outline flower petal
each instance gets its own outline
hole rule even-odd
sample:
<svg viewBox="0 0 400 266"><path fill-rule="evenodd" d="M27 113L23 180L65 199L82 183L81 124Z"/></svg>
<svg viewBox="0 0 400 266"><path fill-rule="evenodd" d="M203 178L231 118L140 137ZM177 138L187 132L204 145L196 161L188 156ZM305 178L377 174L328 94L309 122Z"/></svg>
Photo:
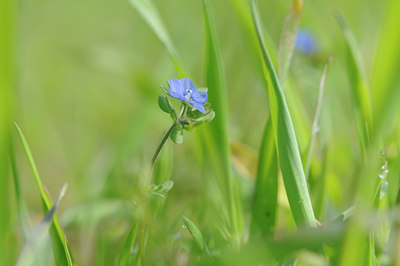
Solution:
<svg viewBox="0 0 400 266"><path fill-rule="evenodd" d="M193 101L189 101L190 104L198 110L204 114L206 113L206 111L203 105L197 102L192 100Z"/></svg>
<svg viewBox="0 0 400 266"><path fill-rule="evenodd" d="M179 80L182 86L183 90L184 93L187 89L189 89L193 92L197 91L197 89L193 82L193 81L188 78L183 78Z"/></svg>
<svg viewBox="0 0 400 266"><path fill-rule="evenodd" d="M192 100L202 105L204 105L207 101L207 92L199 91L195 91L197 92L192 93Z"/></svg>
<svg viewBox="0 0 400 266"><path fill-rule="evenodd" d="M168 81L170 88L170 93L174 98L181 99L185 99L184 95L184 91L180 81L174 78L170 79Z"/></svg>

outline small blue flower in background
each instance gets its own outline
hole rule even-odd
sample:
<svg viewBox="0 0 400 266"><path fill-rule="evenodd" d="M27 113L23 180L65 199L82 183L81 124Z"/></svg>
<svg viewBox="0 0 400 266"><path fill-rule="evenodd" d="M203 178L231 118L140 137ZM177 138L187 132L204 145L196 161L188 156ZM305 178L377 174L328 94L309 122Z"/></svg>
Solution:
<svg viewBox="0 0 400 266"><path fill-rule="evenodd" d="M295 48L301 53L308 55L315 53L317 51L317 47L315 37L310 31L302 29L299 29L296 36Z"/></svg>
<svg viewBox="0 0 400 266"><path fill-rule="evenodd" d="M199 91L197 89L193 82L188 78L183 78L179 80L173 78L168 80L170 88L170 92L171 96L177 99L182 100L188 103L204 114L206 113L204 105L207 101L207 92Z"/></svg>

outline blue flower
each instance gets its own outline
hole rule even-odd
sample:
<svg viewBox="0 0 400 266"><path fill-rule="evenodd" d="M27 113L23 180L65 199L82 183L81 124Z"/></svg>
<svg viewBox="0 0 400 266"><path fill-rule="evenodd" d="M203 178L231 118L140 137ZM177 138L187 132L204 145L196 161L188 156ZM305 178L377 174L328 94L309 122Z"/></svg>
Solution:
<svg viewBox="0 0 400 266"><path fill-rule="evenodd" d="M188 103L204 114L206 113L204 106L207 101L207 92L199 91L197 89L193 82L189 78L185 78L178 80L173 78L168 80L170 88L170 92L171 96L177 99L182 100Z"/></svg>
<svg viewBox="0 0 400 266"><path fill-rule="evenodd" d="M310 31L303 29L301 29L297 32L295 44L295 48L300 52L304 54L308 55L312 54L316 52L317 48L315 37Z"/></svg>

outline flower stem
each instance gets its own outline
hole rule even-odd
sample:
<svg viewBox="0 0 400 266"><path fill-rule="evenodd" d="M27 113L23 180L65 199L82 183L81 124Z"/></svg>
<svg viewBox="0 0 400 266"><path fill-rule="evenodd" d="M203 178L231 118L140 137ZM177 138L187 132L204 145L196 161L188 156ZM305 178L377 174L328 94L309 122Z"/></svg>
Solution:
<svg viewBox="0 0 400 266"><path fill-rule="evenodd" d="M168 130L163 137L156 150L154 154L152 159L151 166L152 172L154 168L160 153L165 144L169 137L173 128L174 128L175 124L174 122Z"/></svg>

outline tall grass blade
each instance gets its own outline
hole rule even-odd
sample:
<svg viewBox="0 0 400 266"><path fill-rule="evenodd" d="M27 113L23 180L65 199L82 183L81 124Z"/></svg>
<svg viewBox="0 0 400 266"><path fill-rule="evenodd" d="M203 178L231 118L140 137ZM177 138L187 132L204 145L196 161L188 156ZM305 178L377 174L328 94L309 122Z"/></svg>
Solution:
<svg viewBox="0 0 400 266"><path fill-rule="evenodd" d="M20 188L20 178L15 158L14 148L14 144L12 139L11 141L10 146L10 162L11 168L14 184L15 193L17 209L18 217L21 227L24 239L25 240L27 240L29 234L30 228L29 217L27 211L26 206L23 199Z"/></svg>
<svg viewBox="0 0 400 266"><path fill-rule="evenodd" d="M265 237L272 236L272 230L275 224L277 203L278 175L277 157L271 119L269 119L263 135L263 138L260 150L256 185L255 190L252 215L252 233L254 234L258 228ZM300 21L302 6L302 0L294 0L286 16L281 36L278 54L278 73L281 80L286 80L287 73L290 65L294 47L296 34ZM253 26L251 24L251 13L249 13L250 25L252 31L254 31L254 45L258 46L257 36Z"/></svg>
<svg viewBox="0 0 400 266"><path fill-rule="evenodd" d="M64 233L59 223L56 215L54 215L53 221L50 230L50 236L53 248L54 256L58 265L73 265L73 261L71 255ZM43 205L44 213L47 213L51 208L52 204L49 196L44 188L35 163L29 146L22 131L15 122L15 126L19 137L32 170L35 179L40 192L41 197Z"/></svg>
<svg viewBox="0 0 400 266"><path fill-rule="evenodd" d="M252 10L254 22L257 32L260 45L262 52L265 65L267 70L266 79L268 80L269 90L270 112L272 120L276 145L281 169L286 191L293 216L297 226L305 226L316 227L315 219L303 169L299 150L293 126L283 90L281 88L275 70L264 42L260 20L255 1L251 0L250 2Z"/></svg>
<svg viewBox="0 0 400 266"><path fill-rule="evenodd" d="M383 24L373 72L372 83L372 94L374 115L373 117L375 125L374 126L375 131L371 139L378 138L383 135L387 134L391 124L398 113L400 97L400 77L398 74L398 70L400 67L400 61L396 59L400 58L400 31L398 30L400 27L400 19L398 12L400 9L400 2L395 0L389 0L386 5L386 9L385 20Z"/></svg>
<svg viewBox="0 0 400 266"><path fill-rule="evenodd" d="M316 136L319 130L319 118L320 116L323 99L324 91L326 80L327 75L329 71L330 66L333 56L332 58L332 54L328 59L324 66L319 85L319 88L317 104L315 113L313 121L310 140L306 159L305 167L305 171L306 179L308 180L312 155L314 147Z"/></svg>
<svg viewBox="0 0 400 266"><path fill-rule="evenodd" d="M263 70L264 68L262 60L258 60L263 57L259 48L258 40L256 31L253 25L253 21L251 13L251 9L247 2L242 0L231 0L229 1L238 17L240 24L243 29L245 35L241 39L248 40L250 54L255 57L260 64L255 71L263 78L264 73ZM290 89L290 93L287 94L287 100L291 110L293 123L296 125L296 130L299 143L302 147L306 147L308 144L309 121L306 119L307 115L307 111L304 103L300 101L301 97L300 91L294 88L295 89ZM266 29L263 27L264 36L269 53L272 60L278 57L278 48L274 45L274 41ZM281 80L281 84L285 84L288 88L284 87L283 89L289 89L290 83L285 80ZM268 88L266 81L265 88Z"/></svg>
<svg viewBox="0 0 400 266"><path fill-rule="evenodd" d="M391 0L387 2L385 20L383 26L375 64L372 82L373 117L374 125L367 152L367 158L362 168L360 176L364 179L357 188L356 197L356 203L361 210L358 213L358 217L368 210L374 198L376 182L378 170L382 166L378 164L377 156L381 148L383 138L389 133L392 128L391 126L398 112L400 96L400 76L396 74L400 66L399 60L394 60L399 57L400 34L398 30L400 23L400 18L398 12L400 5L399 1ZM367 257L365 243L369 244L368 236L365 232L361 233L356 218L349 227L341 252L340 265L354 265L363 263L363 259ZM352 248L358 245L356 249Z"/></svg>
<svg viewBox="0 0 400 266"><path fill-rule="evenodd" d="M331 160L330 149L329 145L327 148L326 146L323 152L324 156L321 173L318 180L318 183L315 188L316 192L314 203L314 209L315 217L320 220L322 219L328 191L326 183L327 183L328 166Z"/></svg>
<svg viewBox="0 0 400 266"><path fill-rule="evenodd" d="M286 15L281 34L279 47L278 54L278 77L283 83L286 79L292 57L295 45L296 38L296 34L299 27L301 17L303 2L302 0L293 0L293 1Z"/></svg>
<svg viewBox="0 0 400 266"><path fill-rule="evenodd" d="M187 76L183 68L176 49L162 20L156 8L151 0L128 0L130 4L134 7L147 23L151 28L166 48L174 64L179 76L183 77Z"/></svg>
<svg viewBox="0 0 400 266"><path fill-rule="evenodd" d="M12 240L11 219L11 215L9 191L9 154L8 154L10 142L9 126L12 115L14 98L12 92L14 88L15 75L14 58L15 53L14 49L15 27L15 20L16 2L11 0L5 0L0 2L0 251L0 265L11 265L14 259L13 254L14 245Z"/></svg>
<svg viewBox="0 0 400 266"><path fill-rule="evenodd" d="M120 254L120 258L118 264L119 266L136 265L138 261L139 258L138 253L138 231L139 223L136 223L132 228L130 231L124 244L122 250Z"/></svg>
<svg viewBox="0 0 400 266"><path fill-rule="evenodd" d="M338 10L334 14L341 29L346 42L348 57L348 71L351 84L351 91L353 96L353 100L355 108L358 136L359 134L360 152L364 155L366 146L368 142L370 132L372 125L372 113L368 82L366 76L364 63L355 36L345 22Z"/></svg>
<svg viewBox="0 0 400 266"><path fill-rule="evenodd" d="M46 213L44 217L40 222L34 229L30 235L17 261L16 265L34 265L40 260L42 255L39 251L45 240L45 238L53 220L56 210L61 200L65 194L68 185L66 182L62 187L56 200L50 210Z"/></svg>
<svg viewBox="0 0 400 266"><path fill-rule="evenodd" d="M259 159L258 163L257 176L254 193L251 226L251 233L254 235L260 232L264 237L268 238L272 236L275 224L277 207L278 183L278 165L272 122L269 118L265 129L259 154Z"/></svg>
<svg viewBox="0 0 400 266"><path fill-rule="evenodd" d="M233 177L231 172L230 151L228 129L228 116L227 93L226 85L221 58L219 50L214 26L214 22L211 15L210 5L208 0L204 0L205 34L205 67L208 91L208 98L210 103L216 114L214 121L206 126L206 129L210 135L209 141L210 147L210 156L215 166L221 170L217 176L226 206L227 206L229 218L229 223L228 227L233 241L237 243L240 235L242 224L242 219L237 195L235 192L235 186Z"/></svg>

